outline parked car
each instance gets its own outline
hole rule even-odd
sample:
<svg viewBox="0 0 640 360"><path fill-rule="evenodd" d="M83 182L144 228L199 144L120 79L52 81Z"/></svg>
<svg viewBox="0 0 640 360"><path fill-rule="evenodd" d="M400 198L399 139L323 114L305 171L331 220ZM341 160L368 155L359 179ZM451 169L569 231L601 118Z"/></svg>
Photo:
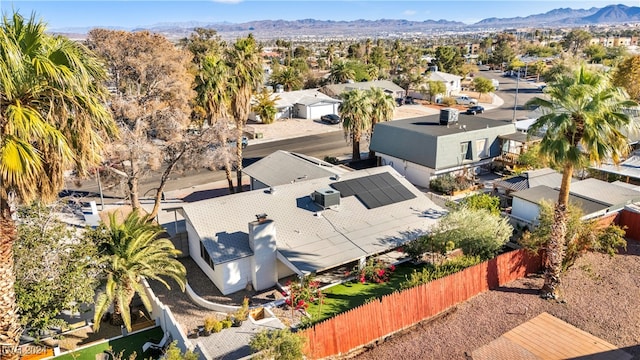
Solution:
<svg viewBox="0 0 640 360"><path fill-rule="evenodd" d="M402 98L397 98L395 99L397 106L402 106L404 103L404 99Z"/></svg>
<svg viewBox="0 0 640 360"><path fill-rule="evenodd" d="M339 124L341 121L340 117L338 115L334 114L329 114L321 116L321 120L323 123L332 124Z"/></svg>
<svg viewBox="0 0 640 360"><path fill-rule="evenodd" d="M468 108L467 107L466 114L470 115L474 115L479 113L483 113L484 111L484 107L477 105L476 106L472 106Z"/></svg>
<svg viewBox="0 0 640 360"><path fill-rule="evenodd" d="M414 105L418 103L414 100L414 98L410 96L406 96L404 100L404 104L410 105Z"/></svg>
<svg viewBox="0 0 640 360"><path fill-rule="evenodd" d="M470 97L466 95L460 95L455 98L456 104L461 105L476 105L478 104L478 100Z"/></svg>

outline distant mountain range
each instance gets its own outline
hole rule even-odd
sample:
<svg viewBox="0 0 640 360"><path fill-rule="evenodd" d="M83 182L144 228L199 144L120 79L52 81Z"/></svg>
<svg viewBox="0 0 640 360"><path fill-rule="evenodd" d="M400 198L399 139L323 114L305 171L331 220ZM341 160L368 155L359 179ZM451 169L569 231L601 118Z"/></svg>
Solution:
<svg viewBox="0 0 640 360"><path fill-rule="evenodd" d="M631 7L623 5L610 5L603 8L577 9L563 8L555 9L543 14L536 14L525 17L503 18L490 18L482 20L474 24L466 24L459 22L443 20L434 20L418 21L382 19L378 20L332 21L308 19L292 21L280 20L266 20L235 24L231 23L210 23L198 22L164 23L127 30L148 30L164 34L169 37L186 37L194 27L205 27L214 29L224 38L230 38L251 32L258 38L288 38L292 36L313 38L338 36L343 37L356 37L364 35L368 37L377 37L410 33L416 33L435 34L447 31L471 31L479 29L493 29L497 30L516 27L551 27L630 23L640 22L640 7ZM69 28L65 29L53 29L53 32L83 34L91 28Z"/></svg>

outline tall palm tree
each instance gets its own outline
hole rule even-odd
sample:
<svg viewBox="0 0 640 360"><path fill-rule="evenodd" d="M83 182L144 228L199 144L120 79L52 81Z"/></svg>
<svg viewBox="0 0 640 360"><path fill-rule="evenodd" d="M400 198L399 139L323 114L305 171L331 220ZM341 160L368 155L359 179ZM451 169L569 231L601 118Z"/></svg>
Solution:
<svg viewBox="0 0 640 360"><path fill-rule="evenodd" d="M360 145L362 134L369 130L371 123L372 104L367 95L367 91L355 89L342 94L342 102L338 108L343 120L343 128L345 136L352 144L352 160L360 160Z"/></svg>
<svg viewBox="0 0 640 360"><path fill-rule="evenodd" d="M329 79L333 83L344 83L350 80L355 80L355 71L349 66L348 62L344 61L338 61L331 65Z"/></svg>
<svg viewBox="0 0 640 360"><path fill-rule="evenodd" d="M117 220L117 212L111 213L109 217L109 225L96 228L96 238L103 240L98 246L99 250L106 258L106 279L105 292L98 295L96 303L94 319L94 330L99 330L101 320L112 305L114 310L111 320L114 325L125 325L128 331L131 331L130 303L136 293L148 309L152 309L141 282L143 278L157 280L169 288L169 284L164 280L164 276L174 279L184 292L186 281L186 268L175 258L182 253L175 249L171 241L167 238L160 238L164 231L160 225L155 224L146 216L140 216L137 211L133 211L122 221Z"/></svg>
<svg viewBox="0 0 640 360"><path fill-rule="evenodd" d="M99 162L103 135L114 135L116 127L104 104L107 94L102 84L106 77L105 71L93 55L81 45L66 38L47 34L43 23L37 21L34 14L28 20L15 12L11 17L4 15L0 24L0 295L0 343L17 344L21 333L16 313L15 302L12 247L16 237L16 227L12 217L12 206L17 202L27 203L37 198L47 201L54 199L63 185L65 170L74 166L79 175L86 175L89 168Z"/></svg>
<svg viewBox="0 0 640 360"><path fill-rule="evenodd" d="M371 139L373 135L374 129L377 123L389 121L393 119L394 112L396 105L395 101L391 96L387 94L380 88L371 88L368 92L368 96L371 103L371 125L369 137ZM375 152L370 150L368 157L372 159L375 155Z"/></svg>
<svg viewBox="0 0 640 360"><path fill-rule="evenodd" d="M236 149L237 171L236 169L237 181L237 191L242 193L242 141L241 141L248 116L251 110L251 98L256 88L258 88L262 82L263 73L262 62L260 56L260 48L258 44L250 33L248 37L238 39L231 47L227 53L227 63L231 71L230 86L231 111L233 115L236 125L236 136L238 140Z"/></svg>
<svg viewBox="0 0 640 360"><path fill-rule="evenodd" d="M223 128L227 128L226 124L229 116L229 112L230 102L228 89L229 79L229 69L223 58L217 53L213 52L209 52L202 60L200 68L196 77L196 100L205 110L207 121L210 126L214 126L218 123ZM232 176L232 168L231 163L227 157L224 157L223 162L226 177L230 194L235 192ZM221 144L227 144L227 131L216 131L217 140Z"/></svg>
<svg viewBox="0 0 640 360"><path fill-rule="evenodd" d="M629 150L627 139L621 130L631 125L630 118L622 112L624 108L637 105L632 101L626 100L623 90L612 86L608 76L602 73L589 71L583 67L571 73L562 74L549 84L546 90L549 99L535 98L527 102L527 106L539 106L544 113L530 129L534 133L546 128L546 132L540 145L540 153L548 157L563 169L562 180L557 202L554 209L554 221L547 247L545 270L545 282L540 294L545 298L557 298L566 240L567 205L569 197L571 180L574 169L589 163L596 164L608 159L618 162Z"/></svg>

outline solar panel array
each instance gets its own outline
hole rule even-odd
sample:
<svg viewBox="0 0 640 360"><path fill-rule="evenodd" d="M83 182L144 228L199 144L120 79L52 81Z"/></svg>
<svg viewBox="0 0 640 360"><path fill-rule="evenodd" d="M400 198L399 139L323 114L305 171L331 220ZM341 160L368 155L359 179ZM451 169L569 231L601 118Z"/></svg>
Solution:
<svg viewBox="0 0 640 360"><path fill-rule="evenodd" d="M340 192L341 197L355 196L369 209L375 208L396 203L417 197L389 173L382 173L359 178L332 183L331 187Z"/></svg>

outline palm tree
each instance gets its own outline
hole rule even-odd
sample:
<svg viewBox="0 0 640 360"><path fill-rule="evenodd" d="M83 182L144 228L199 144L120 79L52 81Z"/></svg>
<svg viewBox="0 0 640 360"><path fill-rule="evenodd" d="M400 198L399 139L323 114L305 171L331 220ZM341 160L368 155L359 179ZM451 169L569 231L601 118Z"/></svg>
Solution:
<svg viewBox="0 0 640 360"><path fill-rule="evenodd" d="M342 102L339 107L339 112L343 119L343 127L345 136L352 144L352 160L360 160L360 143L363 132L368 131L371 125L371 112L372 105L365 90L355 89L342 94Z"/></svg>
<svg viewBox="0 0 640 360"><path fill-rule="evenodd" d="M387 94L380 88L371 88L368 92L369 99L371 103L371 112L370 119L371 117L370 139L372 138L375 126L378 123L388 121L393 119L394 112L396 105L395 101L391 96ZM374 151L370 150L368 157L372 159L375 155Z"/></svg>
<svg viewBox="0 0 640 360"><path fill-rule="evenodd" d="M303 84L303 80L301 75L299 71L292 67L286 67L282 69L274 72L274 73L271 77L271 82L276 85L279 84L283 85L285 91L289 91L302 88Z"/></svg>
<svg viewBox="0 0 640 360"><path fill-rule="evenodd" d="M195 80L197 97L196 102L205 110L207 121L210 126L220 125L226 131L216 131L217 140L221 144L227 144L227 126L230 103L228 90L229 76L229 69L223 58L218 54L214 52L209 52L203 59L199 70ZM234 193L235 191L233 183L231 162L224 156L223 163L230 193Z"/></svg>
<svg viewBox="0 0 640 360"><path fill-rule="evenodd" d="M160 237L165 232L160 225L154 224L148 216L140 216L138 211L132 211L122 222L118 220L116 211L109 214L109 226L103 225L94 230L94 237L102 241L97 245L99 250L105 257L106 277L105 292L98 295L93 323L94 331L100 329L100 321L113 304L113 314L111 318L113 325L125 325L128 331L131 331L131 312L129 308L134 295L138 295L147 309L151 309L151 305L141 282L143 278L157 280L169 289L172 289L162 277L167 276L175 280L184 292L187 270L175 257L182 253L175 248L170 239Z"/></svg>
<svg viewBox="0 0 640 360"><path fill-rule="evenodd" d="M46 201L55 199L64 182L64 171L72 167L82 176L87 174L89 168L99 163L103 135L114 135L116 130L115 124L104 105L107 94L102 84L106 77L106 73L95 57L83 46L66 38L47 34L43 23L37 21L34 14L27 20L15 12L11 17L3 16L0 26L0 295L0 343L17 345L21 331L16 314L13 270L13 254L12 247L16 239L16 225L12 218L12 206L17 202L29 203L36 198Z"/></svg>
<svg viewBox="0 0 640 360"><path fill-rule="evenodd" d="M252 108L255 113L259 116L263 123L268 124L272 124L275 120L275 115L277 114L276 101L281 99L278 95L274 96L272 92L268 91L267 89L263 89L260 93L257 94L255 98L257 102Z"/></svg>
<svg viewBox="0 0 640 360"><path fill-rule="evenodd" d="M338 61L331 65L329 79L333 83L344 83L350 80L355 80L355 71L349 65L346 61Z"/></svg>
<svg viewBox="0 0 640 360"><path fill-rule="evenodd" d="M237 166L236 170L237 180L237 191L242 193L242 144L241 140L248 115L251 110L251 100L253 92L262 82L263 73L262 62L260 58L260 48L258 44L251 34L247 37L238 39L232 46L227 53L227 63L231 71L231 76L229 88L231 92L231 111L235 120L236 125L237 139L236 156Z"/></svg>
<svg viewBox="0 0 640 360"><path fill-rule="evenodd" d="M575 72L558 76L547 88L546 93L550 99L534 98L528 102L526 106L538 106L545 112L530 129L534 133L546 128L546 132L540 145L540 153L548 157L563 169L563 175L557 202L554 209L554 221L548 243L545 267L545 282L540 294L545 298L557 298L566 240L567 205L569 197L571 180L574 169L589 163L598 164L602 161L608 159L618 162L629 150L627 139L620 130L631 125L630 118L622 112L624 108L637 105L633 102L625 99L625 94L621 89L612 86L607 75L597 72L591 72L582 67Z"/></svg>

